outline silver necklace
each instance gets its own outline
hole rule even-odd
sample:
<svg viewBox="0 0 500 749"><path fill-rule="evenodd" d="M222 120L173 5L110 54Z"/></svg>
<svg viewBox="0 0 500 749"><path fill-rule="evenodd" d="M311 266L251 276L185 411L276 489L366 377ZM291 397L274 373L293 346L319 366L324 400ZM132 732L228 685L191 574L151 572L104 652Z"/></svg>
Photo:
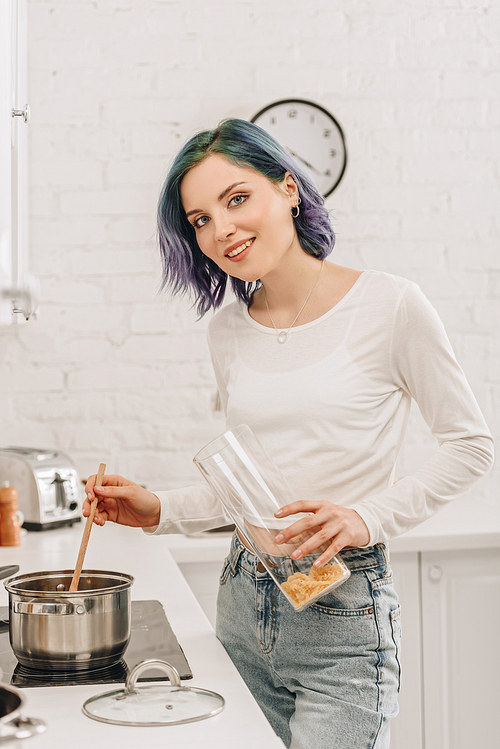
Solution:
<svg viewBox="0 0 500 749"><path fill-rule="evenodd" d="M319 281L324 264L325 261L323 259L318 276L315 282L298 313L289 327L286 331L278 329L273 319L269 307L265 288L263 286L265 302L268 314L273 326L278 334L277 337L277 341L279 344L283 344L287 342L289 338L289 332L299 317L316 287Z"/></svg>

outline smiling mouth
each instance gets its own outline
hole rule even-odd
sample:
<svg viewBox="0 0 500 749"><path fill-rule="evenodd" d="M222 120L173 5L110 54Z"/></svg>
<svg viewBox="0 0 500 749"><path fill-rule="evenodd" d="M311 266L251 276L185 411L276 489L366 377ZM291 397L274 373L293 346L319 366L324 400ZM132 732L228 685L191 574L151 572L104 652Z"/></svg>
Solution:
<svg viewBox="0 0 500 749"><path fill-rule="evenodd" d="M255 237L249 240L248 240L227 254L226 257L232 258L235 257L240 254L246 249L255 241Z"/></svg>

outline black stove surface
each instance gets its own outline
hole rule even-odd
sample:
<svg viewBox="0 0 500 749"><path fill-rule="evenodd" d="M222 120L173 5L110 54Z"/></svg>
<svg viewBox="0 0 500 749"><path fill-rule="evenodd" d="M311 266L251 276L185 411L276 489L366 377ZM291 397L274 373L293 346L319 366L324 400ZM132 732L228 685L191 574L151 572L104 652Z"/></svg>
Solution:
<svg viewBox="0 0 500 749"><path fill-rule="evenodd" d="M167 661L177 669L181 679L192 679L192 672L167 618L160 601L131 601L131 638L123 659L117 663L103 668L83 671L47 671L27 668L18 662L11 648L9 638L9 607L0 607L0 681L20 688L93 684L124 683L130 670L141 661L153 658ZM168 680L163 671L152 669L140 675L139 681L157 681Z"/></svg>

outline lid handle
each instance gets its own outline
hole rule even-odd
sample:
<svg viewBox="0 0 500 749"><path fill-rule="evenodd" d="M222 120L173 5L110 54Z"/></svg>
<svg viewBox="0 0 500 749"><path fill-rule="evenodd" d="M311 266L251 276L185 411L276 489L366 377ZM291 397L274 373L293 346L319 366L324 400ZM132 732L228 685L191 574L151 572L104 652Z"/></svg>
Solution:
<svg viewBox="0 0 500 749"><path fill-rule="evenodd" d="M141 673L154 667L163 670L167 675L173 687L181 687L181 682L179 672L172 665L165 661L157 659L148 659L137 664L128 674L124 690L124 697L134 691L137 679Z"/></svg>

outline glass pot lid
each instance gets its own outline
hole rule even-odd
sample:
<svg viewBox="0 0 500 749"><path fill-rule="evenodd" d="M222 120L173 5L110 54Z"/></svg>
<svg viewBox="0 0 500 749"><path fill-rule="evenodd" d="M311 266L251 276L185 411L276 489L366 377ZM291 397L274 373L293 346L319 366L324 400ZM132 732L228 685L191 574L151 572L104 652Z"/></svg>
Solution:
<svg viewBox="0 0 500 749"><path fill-rule="evenodd" d="M212 716L222 711L225 702L222 696L214 692L194 687L182 686L178 671L171 664L161 660L151 659L140 662L128 674L124 689L117 690L97 695L87 700L82 708L85 715L95 720L119 725L150 726L176 725L201 720ZM161 668L168 676L171 684L161 683L137 687L136 683L140 673L153 667Z"/></svg>

